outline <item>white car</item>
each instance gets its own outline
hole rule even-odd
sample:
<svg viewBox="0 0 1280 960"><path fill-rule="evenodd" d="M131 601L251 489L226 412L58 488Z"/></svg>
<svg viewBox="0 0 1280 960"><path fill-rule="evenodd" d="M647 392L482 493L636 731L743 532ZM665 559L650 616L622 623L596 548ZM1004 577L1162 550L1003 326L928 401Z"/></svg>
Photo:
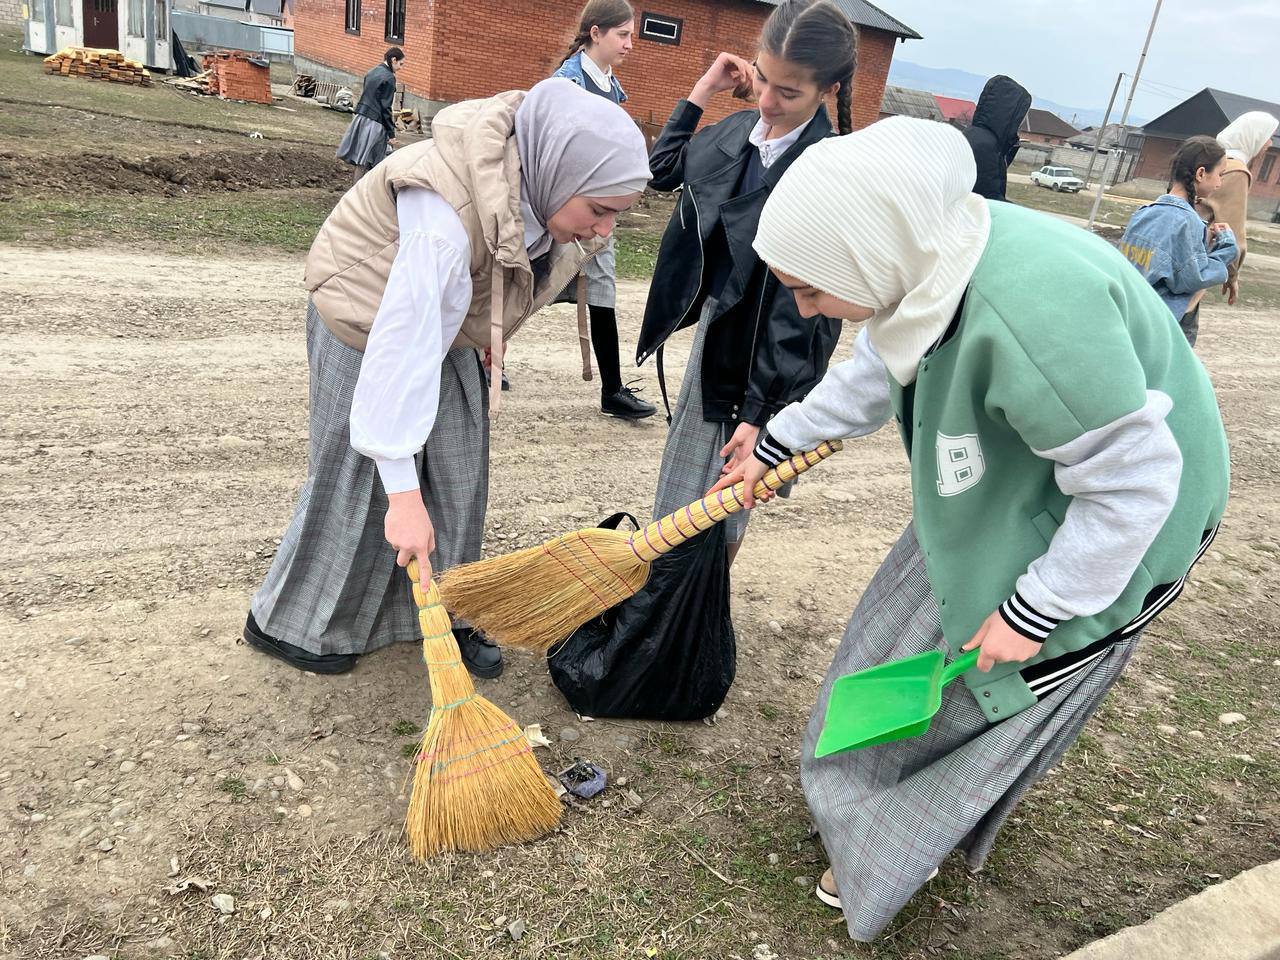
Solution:
<svg viewBox="0 0 1280 960"><path fill-rule="evenodd" d="M1071 168L1067 167L1044 166L1030 175L1030 179L1034 184L1057 191L1079 192L1084 185L1083 181L1076 176Z"/></svg>

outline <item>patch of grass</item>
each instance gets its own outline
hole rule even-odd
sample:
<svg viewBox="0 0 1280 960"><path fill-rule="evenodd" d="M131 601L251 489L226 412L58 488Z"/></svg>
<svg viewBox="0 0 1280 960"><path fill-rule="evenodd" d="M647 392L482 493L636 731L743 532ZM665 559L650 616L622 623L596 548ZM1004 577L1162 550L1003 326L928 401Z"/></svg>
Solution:
<svg viewBox="0 0 1280 960"><path fill-rule="evenodd" d="M625 279L648 280L654 273L661 236L648 230L621 228L616 231L616 255L618 276Z"/></svg>
<svg viewBox="0 0 1280 960"><path fill-rule="evenodd" d="M416 740L405 742L401 747L401 753L403 757L411 759L415 757L419 750L419 744Z"/></svg>
<svg viewBox="0 0 1280 960"><path fill-rule="evenodd" d="M247 786L243 779L233 776L229 776L222 779L217 786L218 790L236 799L243 799L247 794Z"/></svg>
<svg viewBox="0 0 1280 960"><path fill-rule="evenodd" d="M1080 218L1087 218L1093 203L1094 196L1093 192L1067 193L1056 193L1049 189L1025 183L1010 181L1007 186L1006 194L1009 200L1020 205L1050 213L1067 215ZM1104 198L1099 208L1097 223L1124 227L1138 206Z"/></svg>
<svg viewBox="0 0 1280 960"><path fill-rule="evenodd" d="M418 725L410 721L404 719L400 719L395 722L392 727L392 735L399 737L404 737L414 735L418 733L419 729Z"/></svg>
<svg viewBox="0 0 1280 960"><path fill-rule="evenodd" d="M777 720L780 715L780 711L776 705L769 703L763 703L759 705L759 713L765 720L772 721Z"/></svg>
<svg viewBox="0 0 1280 960"><path fill-rule="evenodd" d="M123 194L44 198L17 197L0 202L0 242L55 245L109 243L116 245L155 243L177 250L206 250L212 247L272 248L289 252L306 252L338 196L324 189L232 193L215 197L152 197Z"/></svg>

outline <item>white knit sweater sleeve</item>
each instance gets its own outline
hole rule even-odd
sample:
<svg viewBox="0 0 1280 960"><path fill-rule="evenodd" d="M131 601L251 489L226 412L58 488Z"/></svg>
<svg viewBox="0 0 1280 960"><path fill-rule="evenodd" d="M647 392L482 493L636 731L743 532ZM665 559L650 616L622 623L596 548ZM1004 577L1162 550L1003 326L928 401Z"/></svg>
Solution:
<svg viewBox="0 0 1280 960"><path fill-rule="evenodd" d="M892 417L892 410L887 370L874 348L864 327L855 338L852 357L829 368L825 376L802 401L790 404L769 421L757 449L757 457L774 466L793 451L811 450L824 440L852 438L874 433Z"/></svg>
<svg viewBox="0 0 1280 960"><path fill-rule="evenodd" d="M1059 623L1070 618L1095 615L1110 606L1123 591L1174 507L1182 471L1182 454L1166 420L1173 401L1164 392L1148 391L1144 407L1050 450L1032 450L1038 456L1054 462L1055 481L1062 492L1072 498L1062 522L1044 554L1032 562L1016 584L1016 594L1000 608L1008 625L1031 639L1044 640Z"/></svg>
<svg viewBox="0 0 1280 960"><path fill-rule="evenodd" d="M349 422L352 448L374 460L387 494L418 488L419 480L414 460L433 428L438 408L442 362L465 317L471 298L470 245L457 213L437 193L421 188L403 189L396 198L401 241L367 342L353 398Z"/></svg>

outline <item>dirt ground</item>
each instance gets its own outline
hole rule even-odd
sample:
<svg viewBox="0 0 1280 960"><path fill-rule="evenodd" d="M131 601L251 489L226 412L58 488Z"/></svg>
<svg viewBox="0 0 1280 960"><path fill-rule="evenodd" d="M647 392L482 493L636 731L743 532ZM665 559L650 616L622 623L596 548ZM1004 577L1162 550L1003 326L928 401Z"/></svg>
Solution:
<svg viewBox="0 0 1280 960"><path fill-rule="evenodd" d="M603 762L621 789L568 812L562 832L531 846L414 866L399 837L414 734L430 709L425 672L412 646L374 654L349 676L322 679L294 672L238 643L246 602L265 570L305 471L306 389L299 260L279 255L193 260L154 253L5 247L0 253L0 307L3 311L0 512L7 561L0 576L4 758L0 763L0 943L18 956L346 957L409 956L750 956L760 942L781 956L1052 956L1112 926L1137 921L1203 885L1276 855L1277 743L1275 601L1277 313L1208 311L1202 352L1214 372L1236 446L1232 513L1210 560L1172 612L1148 634L1145 651L1080 749L1027 802L988 874L973 879L953 861L881 947L856 949L808 896L808 880L823 869L795 779L798 736L832 647L861 588L909 516L907 477L897 440L885 430L823 465L793 498L758 515L734 579L740 674L717 725L581 722L567 710L534 657L511 652L506 676L481 688L522 723L541 723L556 745L539 754L549 769L577 754ZM660 418L634 427L599 417L592 387L579 381L571 316L561 307L540 315L513 345L507 410L495 431L489 550L528 545L621 508L644 514L652 493L665 427ZM623 290L624 342L633 341L644 287ZM223 916L210 905L214 892L233 895L237 913ZM505 929L518 918L527 924L519 943ZM1227 728L1216 717L1228 711L1248 718ZM684 358L677 348L668 361L677 380ZM632 810L621 786L643 798Z"/></svg>
<svg viewBox="0 0 1280 960"><path fill-rule="evenodd" d="M400 834L417 734L431 707L425 670L413 645L378 652L342 678L304 676L238 642L248 599L265 572L305 474L307 397L300 250L346 180L331 151L346 121L328 111L247 107L39 75L29 58L0 54L0 576L0 957L53 959L179 957L185 960L529 957L783 960L954 957L964 960L1045 960L1152 914L1194 892L1280 854L1280 642L1277 638L1280 259L1258 256L1241 306L1207 305L1199 351L1215 380L1233 444L1233 498L1225 528L1180 601L1148 631L1138 657L1077 746L1016 811L984 873L972 877L953 856L876 945L856 946L810 892L825 864L798 787L798 740L832 650L865 583L910 517L906 462L891 430L857 442L813 472L793 498L760 511L733 575L739 675L715 724L584 722L568 711L537 657L509 651L507 674L479 689L523 724L540 723L554 745L537 753L548 771L587 756L608 769L612 787L599 799L567 808L563 829L532 845L414 864ZM531 545L619 510L648 513L666 428L660 417L634 426L601 418L594 386L580 381L572 315L553 307L523 328L508 357L514 387L495 431L487 551ZM631 270L643 266L664 209L656 202L629 220ZM619 306L624 352L634 343L646 286L624 282ZM678 391L688 337L668 351L671 390ZM657 382L648 367L638 373L653 399Z"/></svg>

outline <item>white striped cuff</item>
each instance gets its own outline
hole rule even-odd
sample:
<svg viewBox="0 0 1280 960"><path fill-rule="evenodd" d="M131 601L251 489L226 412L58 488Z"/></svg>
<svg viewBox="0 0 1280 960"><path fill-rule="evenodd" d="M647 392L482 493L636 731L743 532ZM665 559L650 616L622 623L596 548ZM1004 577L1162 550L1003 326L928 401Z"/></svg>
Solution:
<svg viewBox="0 0 1280 960"><path fill-rule="evenodd" d="M766 429L760 432L754 452L755 457L770 467L775 467L794 455L794 451L782 444L770 435Z"/></svg>
<svg viewBox="0 0 1280 960"><path fill-rule="evenodd" d="M1043 642L1061 622L1038 611L1029 604L1016 592L999 607L1000 615L1009 627L1021 635L1036 642Z"/></svg>

